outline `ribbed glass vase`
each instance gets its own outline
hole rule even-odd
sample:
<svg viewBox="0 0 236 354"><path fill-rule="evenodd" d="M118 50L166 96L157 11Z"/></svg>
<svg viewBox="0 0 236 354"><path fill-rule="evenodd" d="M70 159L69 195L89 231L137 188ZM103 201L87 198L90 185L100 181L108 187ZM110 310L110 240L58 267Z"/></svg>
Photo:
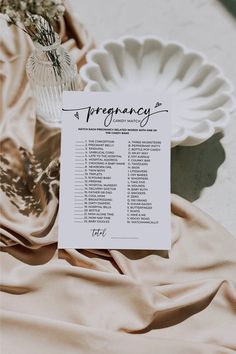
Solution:
<svg viewBox="0 0 236 354"><path fill-rule="evenodd" d="M55 42L49 46L43 46L37 42L35 42L35 49L28 59L26 66L26 70L35 100L37 113L38 117L48 125L55 126L60 126L61 119L62 99L62 93L64 90L69 91L73 91L78 89L78 78L77 69L74 61L61 45L60 39L58 35L55 35Z"/></svg>

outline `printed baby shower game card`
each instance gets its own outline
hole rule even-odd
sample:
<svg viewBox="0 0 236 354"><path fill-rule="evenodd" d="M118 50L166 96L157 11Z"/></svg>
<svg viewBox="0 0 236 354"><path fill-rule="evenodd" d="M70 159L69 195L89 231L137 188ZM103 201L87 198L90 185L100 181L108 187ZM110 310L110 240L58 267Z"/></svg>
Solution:
<svg viewBox="0 0 236 354"><path fill-rule="evenodd" d="M104 249L170 249L170 238L170 108L168 98L153 94L130 94L91 92L65 92L63 100L61 158L60 200L59 213L59 248Z"/></svg>

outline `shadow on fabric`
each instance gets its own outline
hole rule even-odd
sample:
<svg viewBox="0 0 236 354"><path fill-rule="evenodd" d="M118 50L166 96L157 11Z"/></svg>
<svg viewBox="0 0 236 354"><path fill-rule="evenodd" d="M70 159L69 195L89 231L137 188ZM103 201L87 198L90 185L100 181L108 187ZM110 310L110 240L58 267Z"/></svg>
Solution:
<svg viewBox="0 0 236 354"><path fill-rule="evenodd" d="M202 190L206 187L213 185L216 179L219 166L225 161L225 152L220 141L223 137L223 133L217 133L202 144L195 146L178 146L172 149L171 156L171 192L181 196L191 202L197 200L200 196Z"/></svg>

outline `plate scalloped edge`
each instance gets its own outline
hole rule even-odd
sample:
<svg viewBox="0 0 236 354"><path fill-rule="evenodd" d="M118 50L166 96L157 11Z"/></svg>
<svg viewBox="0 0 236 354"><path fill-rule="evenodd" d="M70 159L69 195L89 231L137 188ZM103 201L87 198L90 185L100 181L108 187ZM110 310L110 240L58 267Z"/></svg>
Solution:
<svg viewBox="0 0 236 354"><path fill-rule="evenodd" d="M221 83L221 89L220 96L216 97L219 100L226 102L226 106L223 104L209 111L207 116L202 118L198 123L191 127L182 125L176 126L171 138L171 143L172 147L179 145L186 146L190 146L199 144L210 138L214 134L223 130L226 126L230 118L230 114L236 109L236 101L233 94L234 90L233 86L225 76L223 72L219 66L208 61L205 55L198 51L194 50L188 49L182 44L176 41L170 41L161 39L155 36L144 36L140 37L132 36L124 36L116 40L106 40L97 48L90 51L86 56L87 62L80 70L80 75L85 85L85 91L104 91L104 85L107 85L105 91L112 91L112 80L116 81L117 74L121 74L121 67L116 68L114 75L110 71L109 76L106 71L109 61L113 55L112 61L113 69L115 65L119 66L124 65L124 61L119 63L119 58L113 58L118 52L129 49L128 54L132 56L132 46L134 51L133 60L140 60L140 56L137 48L141 50L148 41L152 45L155 43L157 49L163 51L166 56L167 48L173 48L177 51L169 54L173 55L178 52L179 56L182 54L182 61L189 57L195 57L195 61L199 61L199 65L198 70L207 67L211 69L210 74L215 73L214 80L218 79ZM157 52L159 61L163 53ZM190 67L185 67L186 74ZM194 116L197 109L192 110ZM108 58L105 63L104 57ZM172 59L171 55L167 60ZM187 122L186 117L183 122ZM104 79L103 73L106 74ZM190 83L188 88L191 89ZM104 68L100 67L104 64ZM139 62L136 66L139 67ZM163 73L159 72L160 76ZM189 122L194 120L189 119ZM198 72L194 74L197 76Z"/></svg>

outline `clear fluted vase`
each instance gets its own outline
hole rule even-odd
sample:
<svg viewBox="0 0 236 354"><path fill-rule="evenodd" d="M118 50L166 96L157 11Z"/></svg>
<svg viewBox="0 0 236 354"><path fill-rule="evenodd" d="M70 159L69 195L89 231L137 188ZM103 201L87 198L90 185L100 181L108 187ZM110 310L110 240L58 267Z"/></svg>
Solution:
<svg viewBox="0 0 236 354"><path fill-rule="evenodd" d="M78 90L78 77L77 68L74 61L61 45L60 39L58 35L55 35L55 41L52 45L44 46L35 41L35 49L28 59L26 66L26 71L36 104L36 110L38 118L43 121L48 125L53 126L60 126L61 121L62 103L62 95L63 91L73 91Z"/></svg>

